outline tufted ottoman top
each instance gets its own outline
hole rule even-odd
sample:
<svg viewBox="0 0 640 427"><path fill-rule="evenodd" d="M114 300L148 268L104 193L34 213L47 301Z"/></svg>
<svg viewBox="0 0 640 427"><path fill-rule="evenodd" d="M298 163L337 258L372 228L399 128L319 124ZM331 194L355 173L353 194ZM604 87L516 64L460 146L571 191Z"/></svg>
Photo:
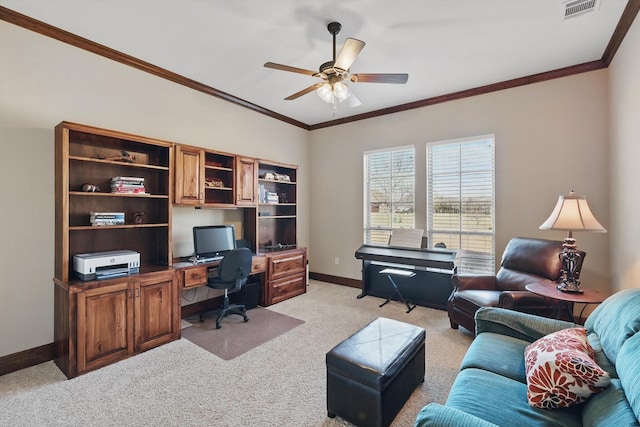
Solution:
<svg viewBox="0 0 640 427"><path fill-rule="evenodd" d="M334 347L326 356L327 369L339 373L343 376L378 390L384 390L386 386L403 368L424 344L425 340L425 329L406 323L386 318L377 318L357 332Z"/></svg>

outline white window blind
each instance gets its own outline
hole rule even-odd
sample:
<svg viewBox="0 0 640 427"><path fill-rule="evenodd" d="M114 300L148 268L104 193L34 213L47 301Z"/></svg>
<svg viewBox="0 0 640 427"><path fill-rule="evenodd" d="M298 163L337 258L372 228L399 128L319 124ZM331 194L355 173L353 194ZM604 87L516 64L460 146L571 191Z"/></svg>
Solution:
<svg viewBox="0 0 640 427"><path fill-rule="evenodd" d="M414 228L415 224L415 151L413 146L384 150L364 152L364 233L363 242L369 244L388 244L392 228Z"/></svg>
<svg viewBox="0 0 640 427"><path fill-rule="evenodd" d="M494 177L494 138L492 135L478 138L427 144L427 234L430 248L441 242L448 248L458 250L457 264L459 272L483 274L495 272L495 200Z"/></svg>

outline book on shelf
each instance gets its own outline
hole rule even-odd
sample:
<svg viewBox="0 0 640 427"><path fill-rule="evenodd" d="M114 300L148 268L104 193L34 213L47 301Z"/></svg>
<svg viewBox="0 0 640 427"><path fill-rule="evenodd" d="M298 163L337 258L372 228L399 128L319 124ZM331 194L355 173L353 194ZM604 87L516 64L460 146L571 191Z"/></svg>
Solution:
<svg viewBox="0 0 640 427"><path fill-rule="evenodd" d="M126 221L122 220L97 220L95 221L91 221L91 225L94 226L107 226L120 225L124 225Z"/></svg>
<svg viewBox="0 0 640 427"><path fill-rule="evenodd" d="M137 177L126 177L118 176L111 179L110 186L112 193L125 194L142 194L146 193L145 188L145 178Z"/></svg>
<svg viewBox="0 0 640 427"><path fill-rule="evenodd" d="M91 211L90 213L90 217L96 219L118 219L120 218L124 219L126 213L122 212L99 212Z"/></svg>
<svg viewBox="0 0 640 427"><path fill-rule="evenodd" d="M111 182L118 181L120 181L132 183L140 183L144 184L145 178L143 177L124 177L118 176L111 179Z"/></svg>
<svg viewBox="0 0 640 427"><path fill-rule="evenodd" d="M267 192L267 203L271 204L275 204L279 203L279 198L276 192Z"/></svg>
<svg viewBox="0 0 640 427"><path fill-rule="evenodd" d="M126 194L146 194L146 192L145 187L113 187L112 185L111 189L111 193Z"/></svg>
<svg viewBox="0 0 640 427"><path fill-rule="evenodd" d="M90 212L90 224L93 226L121 225L125 224L125 212Z"/></svg>

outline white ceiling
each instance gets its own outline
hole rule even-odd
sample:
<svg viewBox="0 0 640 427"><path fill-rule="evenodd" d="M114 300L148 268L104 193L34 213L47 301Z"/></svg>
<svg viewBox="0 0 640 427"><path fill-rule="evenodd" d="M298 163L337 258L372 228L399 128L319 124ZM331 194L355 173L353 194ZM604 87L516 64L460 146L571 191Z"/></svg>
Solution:
<svg viewBox="0 0 640 427"><path fill-rule="evenodd" d="M0 0L0 5L181 75L298 121L311 125L442 95L601 59L625 7L627 0L599 0L596 10L568 19L564 18L565 0L189 0ZM338 50L348 36L368 43L351 67L351 73L409 73L409 81L404 85L360 83L348 83L363 105L353 108L339 103L336 113L313 92L293 101L284 98L316 82L315 77L264 68L263 64L268 61L314 70L321 64L332 59L332 37L325 26L332 21L340 21L343 30L337 35Z"/></svg>

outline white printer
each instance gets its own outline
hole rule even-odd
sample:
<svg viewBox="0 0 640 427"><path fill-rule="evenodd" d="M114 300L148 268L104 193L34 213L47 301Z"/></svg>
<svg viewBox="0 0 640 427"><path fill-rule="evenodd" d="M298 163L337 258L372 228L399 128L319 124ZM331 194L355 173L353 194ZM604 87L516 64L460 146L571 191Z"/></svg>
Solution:
<svg viewBox="0 0 640 427"><path fill-rule="evenodd" d="M103 279L124 276L131 274L138 273L140 265L140 253L128 250L121 250L119 251L113 251L77 254L73 256L73 266L76 276L80 279L85 281L97 279Z"/></svg>

